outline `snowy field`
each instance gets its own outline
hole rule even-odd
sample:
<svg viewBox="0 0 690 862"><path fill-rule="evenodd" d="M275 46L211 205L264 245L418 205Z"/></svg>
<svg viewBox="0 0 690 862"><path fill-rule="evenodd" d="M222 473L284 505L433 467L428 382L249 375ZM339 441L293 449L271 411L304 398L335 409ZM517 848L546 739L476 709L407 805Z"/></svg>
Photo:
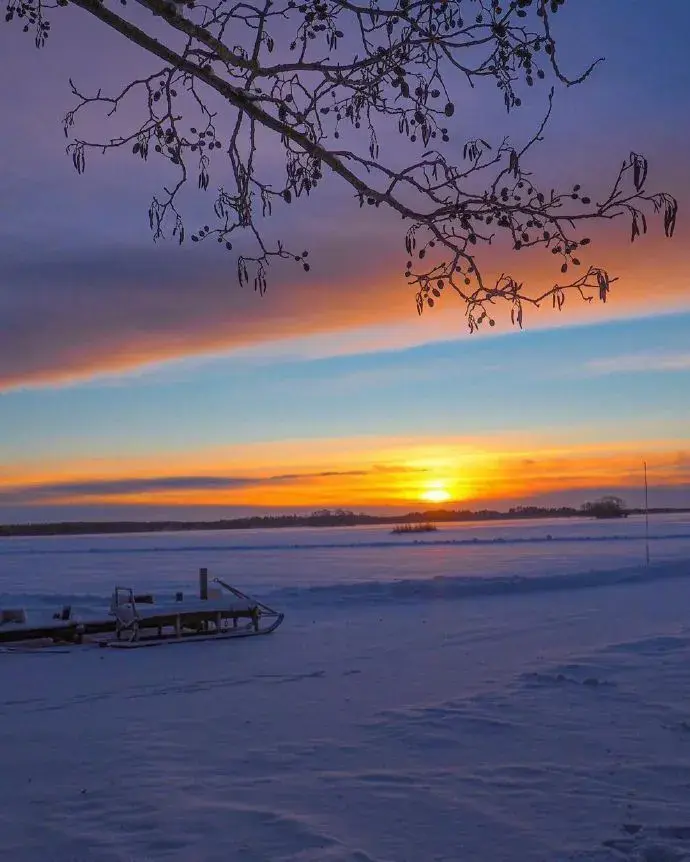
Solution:
<svg viewBox="0 0 690 862"><path fill-rule="evenodd" d="M271 637L127 651L76 648L32 653L0 652L0 849L12 862L383 862L678 862L690 859L690 516L651 519L651 568L645 568L644 522L542 521L447 526L419 538L390 535L387 527L2 540L0 544L0 606L20 604L53 608L69 601L83 611L102 610L115 583L160 593L194 589L200 565L288 614L284 625Z"/></svg>

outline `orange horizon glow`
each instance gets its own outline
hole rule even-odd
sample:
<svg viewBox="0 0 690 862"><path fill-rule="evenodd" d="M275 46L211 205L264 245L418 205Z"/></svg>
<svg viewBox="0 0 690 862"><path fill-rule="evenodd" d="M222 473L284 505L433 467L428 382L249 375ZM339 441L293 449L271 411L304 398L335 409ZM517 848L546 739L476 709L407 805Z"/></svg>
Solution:
<svg viewBox="0 0 690 862"><path fill-rule="evenodd" d="M470 508L473 501L514 502L541 495L598 488L641 488L641 452L645 452L651 484L677 487L688 482L687 456L682 450L687 441L675 440L628 441L604 446L596 443L530 447L498 438L492 441L447 440L429 445L420 440L392 441L369 439L276 442L272 444L251 444L196 459L188 456L184 465L172 457L91 463L16 467L0 479L0 503L21 492L24 501L19 505L150 505L174 507L242 506L253 509L356 508L419 508L419 504L452 508ZM221 482L227 477L240 486L204 488L192 485L208 477ZM155 487L155 481L181 478L193 487ZM107 484L125 479L136 487L123 490ZM61 485L85 484L87 491L59 490Z"/></svg>

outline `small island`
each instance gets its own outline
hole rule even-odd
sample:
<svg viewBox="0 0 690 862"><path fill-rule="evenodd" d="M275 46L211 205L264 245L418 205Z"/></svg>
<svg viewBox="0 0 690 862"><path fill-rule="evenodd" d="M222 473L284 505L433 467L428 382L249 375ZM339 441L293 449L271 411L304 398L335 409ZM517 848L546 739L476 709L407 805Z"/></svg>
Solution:
<svg viewBox="0 0 690 862"><path fill-rule="evenodd" d="M629 514L624 500L616 496L605 496L596 501L584 503L581 508L582 513L598 519L607 519L626 518Z"/></svg>
<svg viewBox="0 0 690 862"><path fill-rule="evenodd" d="M437 531L438 527L432 523L404 523L396 526L391 530L391 534L403 534L432 532Z"/></svg>

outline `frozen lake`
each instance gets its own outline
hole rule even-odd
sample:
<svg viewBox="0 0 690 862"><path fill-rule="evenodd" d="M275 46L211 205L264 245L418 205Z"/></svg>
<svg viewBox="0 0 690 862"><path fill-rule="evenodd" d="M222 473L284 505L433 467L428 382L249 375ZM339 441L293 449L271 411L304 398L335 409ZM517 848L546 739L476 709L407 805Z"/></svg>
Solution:
<svg viewBox="0 0 690 862"><path fill-rule="evenodd" d="M249 591L284 602L337 599L356 594L366 601L367 589L375 599L402 594L395 586L402 581L427 591L444 589L438 579L498 581L496 587L500 592L506 579L552 579L635 566L645 562L645 530L642 516L616 521L573 519L538 520L441 525L436 533L393 536L388 526L344 528L304 528L67 537L0 539L0 602L19 595L31 601L108 596L116 583L164 593L186 588L195 589L199 566ZM690 558L690 514L651 517L650 522L651 559L656 564ZM486 583L478 591L492 591ZM438 581L424 588L424 581Z"/></svg>
<svg viewBox="0 0 690 862"><path fill-rule="evenodd" d="M15 862L446 862L474 859L509 862L683 862L690 853L690 517L676 516L651 519L651 567L645 567L643 519L608 522L570 520L452 525L420 538L392 537L386 527L3 540L0 544L0 605L11 600L52 607L65 601L101 610L116 582L161 592L195 588L200 565L288 612L283 626L271 637L120 652L81 647L31 653L0 652L0 833L4 853Z"/></svg>

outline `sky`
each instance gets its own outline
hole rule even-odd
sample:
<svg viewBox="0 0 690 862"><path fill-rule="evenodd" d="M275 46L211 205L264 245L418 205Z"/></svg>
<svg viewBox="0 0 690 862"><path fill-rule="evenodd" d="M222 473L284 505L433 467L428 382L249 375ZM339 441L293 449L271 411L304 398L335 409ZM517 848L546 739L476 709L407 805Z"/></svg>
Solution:
<svg viewBox="0 0 690 862"><path fill-rule="evenodd" d="M599 188L633 149L650 158L650 188L672 190L682 206L676 237L669 242L655 223L643 242L630 247L625 224L593 235L597 258L619 277L606 305L569 301L560 313L545 309L527 314L524 332L499 323L495 330L468 335L461 304L449 297L419 318L402 272L406 258L397 219L355 206L348 191L333 181L309 201L275 214L271 230L310 248L311 273L289 267L274 268L265 297L235 284L233 261L215 247L152 242L145 219L159 176L119 156L94 160L79 178L66 155L61 119L72 103L67 80L113 83L149 61L77 8L61 9L46 47L38 52L19 28L0 23L0 53L12 74L0 78L0 111L7 129L0 150L0 522L169 518L200 519L341 507L369 511L577 504L611 492L638 506L642 504L642 461L648 463L651 505L690 506L690 233L684 216L690 196L686 141L690 132L690 69L685 55L690 6L685 0L579 0L559 12L562 61L577 69L592 56L607 58L585 85L557 92L554 114L535 167L544 178L583 177ZM533 93L520 116L509 118L484 95L466 103L473 130L490 137L528 134L544 107L545 89ZM554 278L547 256L497 254L488 264L540 282Z"/></svg>

